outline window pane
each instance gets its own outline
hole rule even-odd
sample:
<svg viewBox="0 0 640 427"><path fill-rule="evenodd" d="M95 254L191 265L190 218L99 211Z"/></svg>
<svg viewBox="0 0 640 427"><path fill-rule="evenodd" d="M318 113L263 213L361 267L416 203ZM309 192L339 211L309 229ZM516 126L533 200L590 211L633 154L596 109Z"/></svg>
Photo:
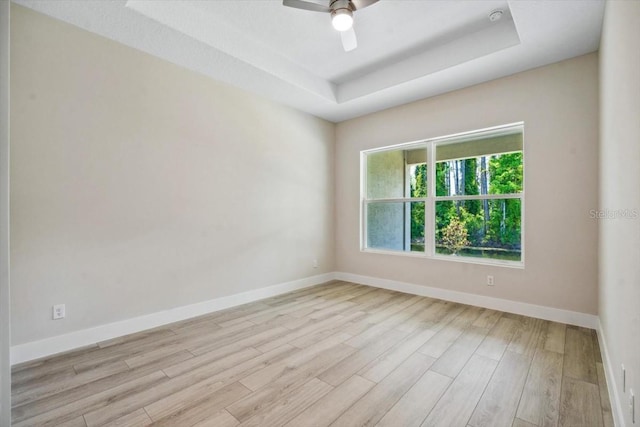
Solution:
<svg viewBox="0 0 640 427"><path fill-rule="evenodd" d="M425 202L411 202L404 205L409 206L410 212L410 234L409 238L410 246L410 250L414 252L424 252L425 248Z"/></svg>
<svg viewBox="0 0 640 427"><path fill-rule="evenodd" d="M427 185L426 160L426 148L416 148L408 150L395 150L371 153L366 155L367 167L367 180L366 199L373 199L404 198L426 197Z"/></svg>
<svg viewBox="0 0 640 427"><path fill-rule="evenodd" d="M423 164L427 162L427 156L426 147L416 148L405 150L405 158L408 165Z"/></svg>
<svg viewBox="0 0 640 427"><path fill-rule="evenodd" d="M366 204L366 218L367 248L402 251L424 252L424 222L425 202L394 203L376 202Z"/></svg>
<svg viewBox="0 0 640 427"><path fill-rule="evenodd" d="M516 261L521 261L521 199L485 199L483 200L448 201L436 201L436 253L459 256L496 259Z"/></svg>
<svg viewBox="0 0 640 427"><path fill-rule="evenodd" d="M367 162L367 182L366 196L368 199L391 198L400 198L404 197L405 191L405 167L404 150L394 150L367 154L366 158Z"/></svg>
<svg viewBox="0 0 640 427"><path fill-rule="evenodd" d="M420 198L427 197L427 167L426 163L422 163L408 166L409 181L410 185L409 197L414 198Z"/></svg>
<svg viewBox="0 0 640 427"><path fill-rule="evenodd" d="M508 153L453 160L449 160L436 163L436 196L480 195L489 194L512 194L521 193L523 188L523 163L522 152Z"/></svg>
<svg viewBox="0 0 640 427"><path fill-rule="evenodd" d="M523 150L523 135L522 130L518 128L503 130L506 134L490 135L470 135L460 141L451 143L439 143L435 161L442 161L485 156L501 153L518 152Z"/></svg>

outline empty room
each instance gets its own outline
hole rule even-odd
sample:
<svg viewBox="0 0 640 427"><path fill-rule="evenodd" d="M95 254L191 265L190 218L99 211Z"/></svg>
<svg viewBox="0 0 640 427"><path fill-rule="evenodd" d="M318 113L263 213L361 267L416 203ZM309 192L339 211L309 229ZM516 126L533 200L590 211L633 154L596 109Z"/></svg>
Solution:
<svg viewBox="0 0 640 427"><path fill-rule="evenodd" d="M13 426L250 426L635 427L640 421L640 0L0 0L0 427Z"/></svg>

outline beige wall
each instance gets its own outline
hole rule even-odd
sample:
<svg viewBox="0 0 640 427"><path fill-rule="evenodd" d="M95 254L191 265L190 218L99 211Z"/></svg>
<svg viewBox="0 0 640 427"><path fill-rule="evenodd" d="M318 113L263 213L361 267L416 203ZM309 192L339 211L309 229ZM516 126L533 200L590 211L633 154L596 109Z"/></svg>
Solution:
<svg viewBox="0 0 640 427"><path fill-rule="evenodd" d="M600 199L600 209L609 211L626 210L640 212L640 2L610 1L606 6L600 59L601 79L601 125L600 166L601 170ZM640 314L640 216L629 219L601 219L600 224L600 287L599 312L613 374L615 389L626 425L632 425L628 404L629 390L623 393L620 364L625 364L627 371L627 384L635 391L636 423L640 422Z"/></svg>
<svg viewBox="0 0 640 427"><path fill-rule="evenodd" d="M10 372L10 321L9 276L9 68L10 2L0 1L0 335L0 426L8 426L10 422L10 393L11 387Z"/></svg>
<svg viewBox="0 0 640 427"><path fill-rule="evenodd" d="M597 222L589 217L589 211L597 208L598 178L598 54L584 56L447 94L398 107L341 123L337 126L336 165L336 237L336 267L338 271L460 291L592 314L597 314ZM510 123L525 122L525 269L509 268L401 256L364 253L359 251L359 154L362 150ZM486 287L486 274L495 275L495 287Z"/></svg>
<svg viewBox="0 0 640 427"><path fill-rule="evenodd" d="M128 318L333 271L333 169L335 127L330 123L270 102L111 41L15 5L12 9L11 96L11 215L12 321L14 345ZM51 305L66 303L67 319L51 321ZM313 269L313 259L318 259L319 268Z"/></svg>
<svg viewBox="0 0 640 427"><path fill-rule="evenodd" d="M163 61L14 5L12 9L13 31L12 78L12 193L13 344L18 344L115 321L335 270L478 294L593 314L597 313L597 224L588 213L597 207L598 179L598 56L592 54L334 125L242 92ZM509 268L359 252L359 151L518 121L525 121L526 237L525 269ZM51 304L67 303L67 320L51 322ZM486 274L495 275L496 287L486 287ZM337 225L334 262L334 212ZM321 268L312 269L312 260L318 258Z"/></svg>

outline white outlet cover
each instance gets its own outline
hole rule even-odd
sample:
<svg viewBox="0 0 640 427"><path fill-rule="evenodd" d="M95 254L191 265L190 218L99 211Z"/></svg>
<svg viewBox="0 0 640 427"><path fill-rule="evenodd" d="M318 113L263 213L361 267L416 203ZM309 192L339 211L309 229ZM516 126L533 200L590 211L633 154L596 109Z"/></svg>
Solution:
<svg viewBox="0 0 640 427"><path fill-rule="evenodd" d="M64 318L66 313L65 312L65 305L63 304L58 304L53 306L53 320L56 320Z"/></svg>

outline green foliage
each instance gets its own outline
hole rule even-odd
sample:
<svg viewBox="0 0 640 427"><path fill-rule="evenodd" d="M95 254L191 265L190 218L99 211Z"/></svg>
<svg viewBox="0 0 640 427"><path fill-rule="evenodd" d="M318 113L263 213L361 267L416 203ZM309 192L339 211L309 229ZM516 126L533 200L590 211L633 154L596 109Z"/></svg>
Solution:
<svg viewBox="0 0 640 427"><path fill-rule="evenodd" d="M411 241L424 241L425 208L425 203L411 203ZM427 168L426 164L420 164L415 167L414 177L411 181L411 197L414 198L427 196Z"/></svg>
<svg viewBox="0 0 640 427"><path fill-rule="evenodd" d="M503 199L489 201L490 218L486 235L487 243L494 247L511 248L520 249L521 229L521 204L519 199ZM522 152L492 156L489 161L489 174L491 178L489 189L490 194L509 194L521 192L523 187L523 173Z"/></svg>
<svg viewBox="0 0 640 427"><path fill-rule="evenodd" d="M450 172L450 166L448 162L440 162L436 164L436 196L444 196L449 195L448 188L448 182L447 178Z"/></svg>
<svg viewBox="0 0 640 427"><path fill-rule="evenodd" d="M458 202L461 204L459 218L463 223L468 231L468 233L470 240L470 244L474 246L481 246L484 233L484 218L482 208L482 204L480 200L472 200L470 201L464 201Z"/></svg>
<svg viewBox="0 0 640 427"><path fill-rule="evenodd" d="M518 193L522 191L523 175L522 152L518 152L491 157L489 161L489 174L491 178L489 190L490 194L507 194Z"/></svg>
<svg viewBox="0 0 640 427"><path fill-rule="evenodd" d="M455 220L461 222L467 231L469 246L480 248L495 248L519 250L521 243L521 204L519 199L488 199L484 200L442 201L436 203L436 243L445 246L445 230ZM460 195L509 194L521 192L523 181L522 153L518 152L492 156L442 162L436 164L436 192L437 196Z"/></svg>
<svg viewBox="0 0 640 427"><path fill-rule="evenodd" d="M495 247L513 249L520 249L521 229L521 204L519 199L501 199L497 200L491 200L489 204L491 213L486 239L488 245Z"/></svg>
<svg viewBox="0 0 640 427"><path fill-rule="evenodd" d="M484 200L438 201L435 205L435 234L436 244L447 247L453 254L465 247L488 248L516 250L521 249L521 203L519 199L488 199ZM521 192L523 187L523 175L522 152L440 162L435 165L436 184L436 196L498 194L511 194ZM411 239L414 243L424 241L425 203L414 201L411 205ZM412 198L427 197L427 164L419 164L414 167L410 190Z"/></svg>
<svg viewBox="0 0 640 427"><path fill-rule="evenodd" d="M470 243L467 238L468 234L465 224L456 218L452 218L448 225L444 229L442 233L443 237L442 239L445 247L454 255L463 248L470 245Z"/></svg>
<svg viewBox="0 0 640 427"><path fill-rule="evenodd" d="M411 242L424 242L425 206L424 202L416 202L411 204Z"/></svg>
<svg viewBox="0 0 640 427"><path fill-rule="evenodd" d="M412 180L411 185L411 197L415 198L418 197L427 197L427 168L426 164L419 164L415 166L415 170L414 174L415 180Z"/></svg>
<svg viewBox="0 0 640 427"><path fill-rule="evenodd" d="M436 242L441 242L443 229L448 225L451 219L452 215L455 215L455 209L452 201L443 201L441 202L437 202L435 207L436 213ZM448 195L447 184L447 177L449 174L450 168L449 163L445 162L436 163L436 195L441 196Z"/></svg>
<svg viewBox="0 0 640 427"><path fill-rule="evenodd" d="M477 178L477 159L473 158L463 160L465 173L464 174L465 179L464 186L464 195L476 195L480 194L479 190L479 181ZM479 200L469 200L464 202L465 208L468 212L470 214L474 217L479 214L482 208L482 202ZM476 231L477 227L469 227L470 232Z"/></svg>

